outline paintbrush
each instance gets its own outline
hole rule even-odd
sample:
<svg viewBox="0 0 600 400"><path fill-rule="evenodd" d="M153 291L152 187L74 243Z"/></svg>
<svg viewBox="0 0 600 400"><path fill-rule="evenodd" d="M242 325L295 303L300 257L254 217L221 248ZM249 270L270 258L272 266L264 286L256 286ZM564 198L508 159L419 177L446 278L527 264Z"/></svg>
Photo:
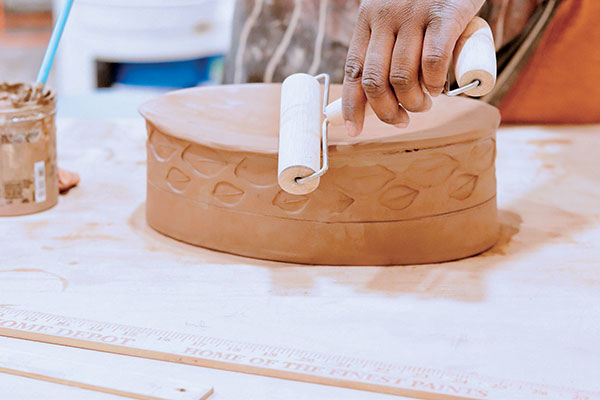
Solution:
<svg viewBox="0 0 600 400"><path fill-rule="evenodd" d="M45 86L56 55L57 50L63 33L72 7L74 0L66 0L59 16L56 22L39 71L36 82L39 93L42 93Z"/></svg>

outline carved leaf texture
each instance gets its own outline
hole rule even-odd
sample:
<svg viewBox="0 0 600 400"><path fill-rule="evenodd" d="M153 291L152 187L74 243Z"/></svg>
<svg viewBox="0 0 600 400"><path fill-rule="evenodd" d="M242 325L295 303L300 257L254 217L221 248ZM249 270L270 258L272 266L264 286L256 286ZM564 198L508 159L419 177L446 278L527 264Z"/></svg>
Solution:
<svg viewBox="0 0 600 400"><path fill-rule="evenodd" d="M183 192L189 184L191 179L187 175L177 168L174 167L170 169L167 175L167 181L172 190L179 192Z"/></svg>
<svg viewBox="0 0 600 400"><path fill-rule="evenodd" d="M227 182L219 182L215 187L213 191L213 196L215 197L223 203L229 205L234 205L239 203L244 195L244 191L231 184Z"/></svg>
<svg viewBox="0 0 600 400"><path fill-rule="evenodd" d="M193 169L195 173L203 177L208 178L216 176L227 166L227 162L214 150L201 146L195 145L191 145L183 153L182 158L186 164L187 164Z"/></svg>
<svg viewBox="0 0 600 400"><path fill-rule="evenodd" d="M459 200L465 200L470 197L473 193L476 187L478 180L478 176L470 174L462 174L452 181L450 188L450 197Z"/></svg>
<svg viewBox="0 0 600 400"><path fill-rule="evenodd" d="M385 207L391 210L400 211L398 210L403 210L411 206L419 195L419 191L407 186L402 185L398 185L391 188L384 192L380 199L380 203Z"/></svg>
<svg viewBox="0 0 600 400"><path fill-rule="evenodd" d="M149 141L150 146L153 152L157 158L161 161L166 161L175 153L177 149L174 143L167 137L157 131L153 131L150 136Z"/></svg>
<svg viewBox="0 0 600 400"><path fill-rule="evenodd" d="M362 167L346 167L340 170L335 183L346 192L352 195L363 195L376 192L384 187L392 180L395 178L395 173L380 165L374 165L376 166Z"/></svg>
<svg viewBox="0 0 600 400"><path fill-rule="evenodd" d="M234 174L239 178L259 187L268 187L277 184L277 161L275 158L257 157L250 158L246 156L237 167Z"/></svg>
<svg viewBox="0 0 600 400"><path fill-rule="evenodd" d="M456 170L459 166L459 162L452 157L444 154L434 154L427 158L417 160L411 163L406 173L412 183L422 187L432 187L440 185L446 181Z"/></svg>
<svg viewBox="0 0 600 400"><path fill-rule="evenodd" d="M273 201L273 205L287 212L294 212L294 213L302 211L308 203L309 197L307 196L292 195L282 190L276 196Z"/></svg>
<svg viewBox="0 0 600 400"><path fill-rule="evenodd" d="M327 192L324 197L323 201L320 202L319 208L325 211L332 213L341 213L345 211L354 203L354 199L339 191L334 192Z"/></svg>
<svg viewBox="0 0 600 400"><path fill-rule="evenodd" d="M482 142L475 145L472 150L469 157L469 166L476 171L481 172L486 170L492 167L495 161L496 147L495 141L492 139L487 139Z"/></svg>

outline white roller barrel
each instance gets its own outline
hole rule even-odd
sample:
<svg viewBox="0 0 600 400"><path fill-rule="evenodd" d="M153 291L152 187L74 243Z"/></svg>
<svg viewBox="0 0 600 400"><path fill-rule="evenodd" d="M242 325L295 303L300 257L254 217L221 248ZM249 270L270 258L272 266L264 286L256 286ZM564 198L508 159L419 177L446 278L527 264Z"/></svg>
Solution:
<svg viewBox="0 0 600 400"><path fill-rule="evenodd" d="M484 96L492 91L496 83L497 71L497 65L495 45L492 31L487 22L481 18L475 17L469 24L460 38L457 43L454 54L455 77L459 87L465 86L476 80L480 80L480 85L464 93L469 96L476 97Z"/></svg>
<svg viewBox="0 0 600 400"><path fill-rule="evenodd" d="M281 96L279 147L278 181L281 188L290 194L301 195L310 193L317 189L321 179L317 178L301 184L297 180L311 175L320 170L321 160L321 124L322 120L321 107L321 90L319 82L313 76L306 74L293 74L283 82Z"/></svg>

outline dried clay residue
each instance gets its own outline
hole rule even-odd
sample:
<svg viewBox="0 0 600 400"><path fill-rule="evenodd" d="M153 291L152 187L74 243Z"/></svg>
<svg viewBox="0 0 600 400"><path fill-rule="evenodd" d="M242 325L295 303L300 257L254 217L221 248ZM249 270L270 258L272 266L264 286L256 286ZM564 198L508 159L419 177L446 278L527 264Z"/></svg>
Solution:
<svg viewBox="0 0 600 400"><path fill-rule="evenodd" d="M57 279L61 282L63 292L67 289L69 283L67 279L59 275L42 269L28 268L16 268L18 269L4 270L0 270L0 273L11 273L15 272L20 273L39 273L49 275Z"/></svg>
<svg viewBox="0 0 600 400"><path fill-rule="evenodd" d="M573 139L563 138L552 138L548 139L537 139L528 141L527 143L530 144L540 147L550 146L561 145L569 145L573 143Z"/></svg>
<svg viewBox="0 0 600 400"><path fill-rule="evenodd" d="M503 210L499 210L500 231L499 238L494 247L482 254L482 256L505 255L507 254L507 250L515 235L516 235L520 232L520 228L523 221L519 215L513 212Z"/></svg>
<svg viewBox="0 0 600 400"><path fill-rule="evenodd" d="M40 84L26 83L18 83L10 84L5 82L0 84L0 110L21 109L30 106L44 106L54 101L55 95L52 90L45 88Z"/></svg>

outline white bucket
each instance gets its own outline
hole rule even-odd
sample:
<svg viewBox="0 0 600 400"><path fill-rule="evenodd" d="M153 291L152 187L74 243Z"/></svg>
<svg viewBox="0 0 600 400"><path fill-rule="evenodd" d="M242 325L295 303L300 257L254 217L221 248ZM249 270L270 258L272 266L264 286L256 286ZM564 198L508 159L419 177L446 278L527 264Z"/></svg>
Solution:
<svg viewBox="0 0 600 400"><path fill-rule="evenodd" d="M73 20L74 24L85 26L87 30L99 30L105 32L121 32L140 33L152 31L159 31L163 33L178 34L200 30L205 30L207 25L219 23L220 18L220 0L214 0L80 0L77 4L77 17Z"/></svg>

